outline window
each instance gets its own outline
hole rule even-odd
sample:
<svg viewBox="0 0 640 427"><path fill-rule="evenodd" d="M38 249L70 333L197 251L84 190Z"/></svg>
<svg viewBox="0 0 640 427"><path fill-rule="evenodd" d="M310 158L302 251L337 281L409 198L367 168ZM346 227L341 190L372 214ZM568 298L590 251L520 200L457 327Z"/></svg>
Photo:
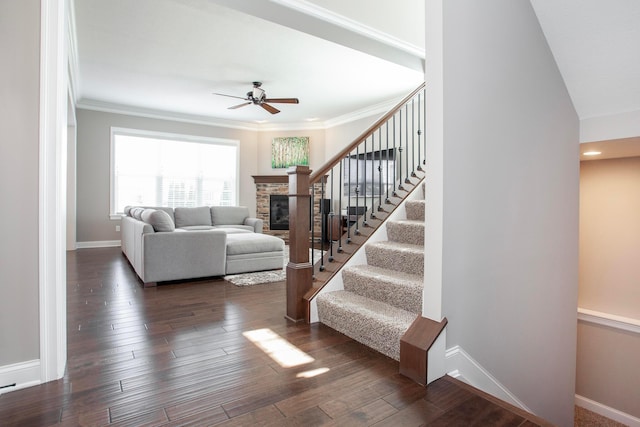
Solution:
<svg viewBox="0 0 640 427"><path fill-rule="evenodd" d="M207 205L236 205L238 196L238 141L149 132L127 129L111 128L111 216L118 216L124 212L124 207L128 205L147 206L189 207Z"/></svg>
<svg viewBox="0 0 640 427"><path fill-rule="evenodd" d="M375 196L387 193L395 175L395 160L394 149L388 149L354 155L351 155L343 160L343 195L355 197L357 188L358 196L364 196L365 194L369 197Z"/></svg>

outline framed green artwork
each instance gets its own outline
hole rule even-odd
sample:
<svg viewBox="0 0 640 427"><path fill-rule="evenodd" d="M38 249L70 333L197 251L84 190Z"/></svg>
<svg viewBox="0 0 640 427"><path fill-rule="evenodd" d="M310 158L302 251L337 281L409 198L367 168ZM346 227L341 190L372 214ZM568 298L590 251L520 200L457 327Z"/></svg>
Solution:
<svg viewBox="0 0 640 427"><path fill-rule="evenodd" d="M271 164L273 169L287 168L291 166L303 165L308 167L309 163L309 137L278 137L272 139L272 147Z"/></svg>

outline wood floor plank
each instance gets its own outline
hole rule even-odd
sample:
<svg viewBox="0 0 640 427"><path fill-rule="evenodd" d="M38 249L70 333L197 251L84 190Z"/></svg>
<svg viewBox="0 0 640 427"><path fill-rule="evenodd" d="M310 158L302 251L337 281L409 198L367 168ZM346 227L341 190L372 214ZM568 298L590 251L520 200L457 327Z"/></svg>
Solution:
<svg viewBox="0 0 640 427"><path fill-rule="evenodd" d="M264 407L257 410L228 420L217 425L221 427L228 427L268 425L282 425L285 418L281 412L274 406L270 405L271 406Z"/></svg>
<svg viewBox="0 0 640 427"><path fill-rule="evenodd" d="M445 427L459 425L484 425L491 426L495 425L515 427L521 425L525 420L518 415L508 411L488 401L483 399L479 396L475 395L456 406L454 410L447 411L439 417L430 421L429 425L436 427Z"/></svg>
<svg viewBox="0 0 640 427"><path fill-rule="evenodd" d="M332 417L334 422L327 424L329 426L342 426L373 425L394 415L399 411L383 399L377 399L365 405L345 412L340 417Z"/></svg>
<svg viewBox="0 0 640 427"><path fill-rule="evenodd" d="M392 415L372 425L379 427L415 426L419 426L426 425L431 426L433 421L445 413L434 405L422 399L420 399L396 412ZM460 427L470 425L468 424L459 424Z"/></svg>

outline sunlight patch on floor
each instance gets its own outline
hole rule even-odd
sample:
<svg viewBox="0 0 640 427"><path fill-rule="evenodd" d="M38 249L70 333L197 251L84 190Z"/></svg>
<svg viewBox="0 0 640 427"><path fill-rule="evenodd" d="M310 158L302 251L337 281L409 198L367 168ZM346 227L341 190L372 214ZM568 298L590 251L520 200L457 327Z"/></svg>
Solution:
<svg viewBox="0 0 640 427"><path fill-rule="evenodd" d="M263 351L282 367L287 368L298 366L312 362L316 360L281 337L270 329L266 328L251 331L243 332L243 335Z"/></svg>
<svg viewBox="0 0 640 427"><path fill-rule="evenodd" d="M330 369L325 367L324 368L320 368L312 370L301 372L296 375L297 378L311 378L325 373L329 371Z"/></svg>

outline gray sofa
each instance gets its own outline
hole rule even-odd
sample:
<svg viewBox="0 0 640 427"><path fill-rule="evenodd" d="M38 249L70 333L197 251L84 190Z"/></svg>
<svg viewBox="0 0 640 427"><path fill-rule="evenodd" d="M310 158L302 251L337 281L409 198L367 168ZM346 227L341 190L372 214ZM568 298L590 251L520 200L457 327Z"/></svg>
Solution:
<svg viewBox="0 0 640 427"><path fill-rule="evenodd" d="M121 243L122 251L146 287L155 286L157 282L234 274L262 270L281 269L283 265L284 241L276 237L262 234L263 223L261 219L250 218L248 208L235 206L204 206L191 208L143 207L127 207L121 221Z"/></svg>

